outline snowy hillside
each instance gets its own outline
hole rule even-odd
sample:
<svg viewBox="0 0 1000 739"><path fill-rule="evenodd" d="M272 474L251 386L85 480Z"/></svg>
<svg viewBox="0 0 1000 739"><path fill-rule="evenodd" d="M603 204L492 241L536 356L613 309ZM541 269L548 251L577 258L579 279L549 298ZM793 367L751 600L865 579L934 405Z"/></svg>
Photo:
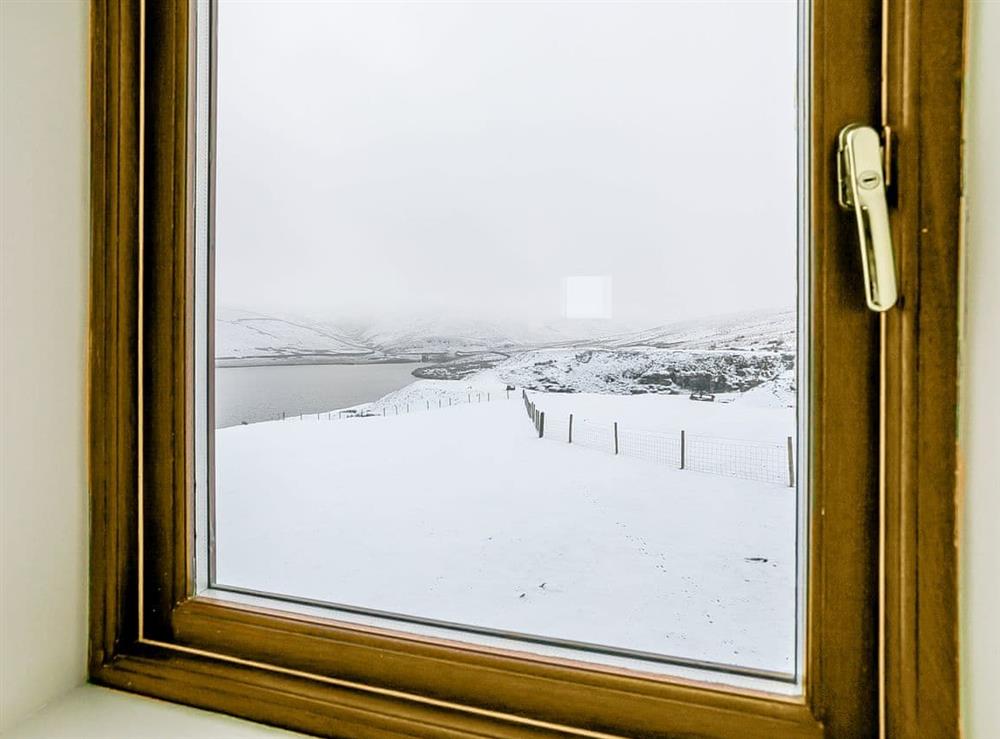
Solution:
<svg viewBox="0 0 1000 739"><path fill-rule="evenodd" d="M485 368L480 358L461 359L417 370L414 374L423 378L492 381L552 392L583 392L624 394L686 392L701 390L716 392L746 391L790 369L794 361L793 355L787 352L732 350L669 350L638 347L626 350L590 349L547 349L521 352L491 363Z"/></svg>
<svg viewBox="0 0 1000 739"><path fill-rule="evenodd" d="M796 345L796 314L794 309L775 313L752 313L671 324L608 339L603 346L620 348L625 347L645 346L661 348L727 350L756 350L794 352Z"/></svg>
<svg viewBox="0 0 1000 739"><path fill-rule="evenodd" d="M759 385L741 394L739 399L742 405L764 408L794 407L796 394L796 382L794 370L786 370L775 378Z"/></svg>
<svg viewBox="0 0 1000 739"><path fill-rule="evenodd" d="M626 323L607 320L569 320L565 319L543 322L533 322L518 320L493 321L447 317L425 317L409 317L405 320L382 318L375 320L359 334L370 345L386 352L407 353L444 353L459 354L472 352L513 351L543 347L572 346L604 341L609 337L623 336L636 331L637 327Z"/></svg>
<svg viewBox="0 0 1000 739"><path fill-rule="evenodd" d="M372 348L335 334L313 323L291 319L277 318L239 311L220 311L216 321L215 342L216 362L221 365L264 361L289 363L343 359L347 360L373 356L377 353Z"/></svg>
<svg viewBox="0 0 1000 739"><path fill-rule="evenodd" d="M459 382L444 380L417 380L404 387L387 394L372 402L352 407L357 413L385 416L448 408L464 404L490 402L520 398L520 390L508 390L505 384L488 381Z"/></svg>
<svg viewBox="0 0 1000 739"><path fill-rule="evenodd" d="M304 356L349 356L369 353L377 357L433 354L457 356L479 352L513 352L551 348L631 349L636 348L772 351L795 352L795 311L752 313L667 324L641 329L618 322L596 320L531 322L513 320L504 322L446 317L413 316L403 319L380 318L370 321L336 321L265 315L231 309L220 311L216 325L217 358L224 359L261 356L277 359L287 355L292 361Z"/></svg>
<svg viewBox="0 0 1000 739"><path fill-rule="evenodd" d="M414 318L403 322L381 323L368 328L360 334L368 345L389 353L402 354L440 353L447 354L478 352L486 352L494 350L513 349L519 346L519 342L495 323L480 321L446 320L425 318Z"/></svg>

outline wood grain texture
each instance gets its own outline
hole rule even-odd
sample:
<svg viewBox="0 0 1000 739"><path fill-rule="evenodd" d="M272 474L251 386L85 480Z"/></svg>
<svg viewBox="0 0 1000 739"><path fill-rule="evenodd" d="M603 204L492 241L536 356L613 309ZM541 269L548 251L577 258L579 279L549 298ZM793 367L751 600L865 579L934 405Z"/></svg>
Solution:
<svg viewBox="0 0 1000 739"><path fill-rule="evenodd" d="M88 345L89 355L89 478L91 510L89 662L93 670L137 640L137 573L135 556L137 524L138 332L138 261L139 41L138 5L132 1L96 0L91 5L91 292Z"/></svg>
<svg viewBox="0 0 1000 739"><path fill-rule="evenodd" d="M144 521L143 581L145 606L144 636L169 640L171 610L192 592L193 524L191 497L193 490L193 240L191 200L190 117L192 28L189 4L182 2L146 3L144 172L142 273L143 307L143 423Z"/></svg>
<svg viewBox="0 0 1000 739"><path fill-rule="evenodd" d="M699 684L523 655L385 631L196 597L175 611L175 629L178 643L202 649L216 649L247 660L259 660L293 670L377 686L489 710L508 712L603 733L649 736L744 736L749 737L822 736L822 729L801 701L749 692L732 692Z"/></svg>
<svg viewBox="0 0 1000 739"><path fill-rule="evenodd" d="M961 170L961 107L965 6L964 2L894 3L889 5L886 112L896 136L897 199L891 217L903 303L886 317L887 619L887 735L893 737L958 736L957 511L956 439Z"/></svg>
<svg viewBox="0 0 1000 739"><path fill-rule="evenodd" d="M813 243L812 372L812 551L809 586L807 690L814 713L824 723L830 737L871 736L876 722L876 597L878 377L877 370L877 318L866 308L853 214L840 211L836 191L836 144L838 131L849 122L878 120L879 92L872 70L878 69L881 8L878 3L832 0L814 4L812 95L812 233Z"/></svg>

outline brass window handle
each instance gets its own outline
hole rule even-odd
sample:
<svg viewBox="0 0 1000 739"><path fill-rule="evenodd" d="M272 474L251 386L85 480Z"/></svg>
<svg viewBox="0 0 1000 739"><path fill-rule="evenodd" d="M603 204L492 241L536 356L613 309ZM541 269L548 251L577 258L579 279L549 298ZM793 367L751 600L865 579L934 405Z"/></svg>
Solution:
<svg viewBox="0 0 1000 739"><path fill-rule="evenodd" d="M849 124L842 129L838 137L838 194L841 207L855 212L860 242L862 268L867 305L874 311L884 312L897 302L897 287L894 257L888 214L882 148L879 134L874 128L860 124Z"/></svg>

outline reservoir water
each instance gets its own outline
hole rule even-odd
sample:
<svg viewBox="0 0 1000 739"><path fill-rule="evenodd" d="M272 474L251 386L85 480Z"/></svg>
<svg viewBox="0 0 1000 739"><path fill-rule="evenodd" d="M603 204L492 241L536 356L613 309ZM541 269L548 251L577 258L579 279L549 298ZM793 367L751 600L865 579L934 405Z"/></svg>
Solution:
<svg viewBox="0 0 1000 739"><path fill-rule="evenodd" d="M288 416L324 412L375 400L414 381L413 370L426 365L415 363L381 364L276 365L216 368L216 411L215 426L219 428L280 418L283 412Z"/></svg>

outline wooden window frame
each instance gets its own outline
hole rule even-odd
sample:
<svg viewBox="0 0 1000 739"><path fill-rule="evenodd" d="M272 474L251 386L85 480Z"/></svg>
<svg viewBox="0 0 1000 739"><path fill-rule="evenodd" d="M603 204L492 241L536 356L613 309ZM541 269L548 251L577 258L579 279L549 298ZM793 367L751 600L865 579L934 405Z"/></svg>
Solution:
<svg viewBox="0 0 1000 739"><path fill-rule="evenodd" d="M457 644L193 596L193 245L191 137L193 133L193 5L187 1L92 0L92 264L90 344L91 615L89 675L93 682L317 734L337 736L670 736L751 737L958 736L956 489L957 322L964 3L922 3L916 0L815 0L812 7L812 290L812 516L804 696L789 698ZM900 306L879 318L864 308L851 219L836 211L833 145L840 126L852 121L892 123L893 225L902 299ZM882 69L882 87L862 83Z"/></svg>

